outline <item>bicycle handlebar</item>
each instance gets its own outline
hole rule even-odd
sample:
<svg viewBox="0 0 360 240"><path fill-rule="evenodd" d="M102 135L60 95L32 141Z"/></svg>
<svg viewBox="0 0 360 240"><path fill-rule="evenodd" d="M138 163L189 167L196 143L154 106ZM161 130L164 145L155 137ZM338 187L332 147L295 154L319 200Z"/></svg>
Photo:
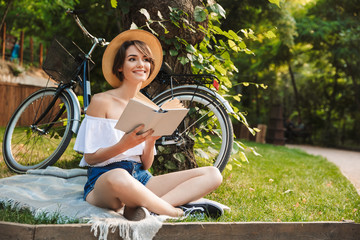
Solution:
<svg viewBox="0 0 360 240"><path fill-rule="evenodd" d="M72 15L75 21L85 35L87 37L91 39L93 43L95 43L103 47L103 46L107 46L109 43L110 42L105 42L107 41L103 38L98 38L94 36L91 34L90 33L81 22L78 16L78 14L81 14L86 12L86 10L71 10L69 9L65 12L68 14Z"/></svg>

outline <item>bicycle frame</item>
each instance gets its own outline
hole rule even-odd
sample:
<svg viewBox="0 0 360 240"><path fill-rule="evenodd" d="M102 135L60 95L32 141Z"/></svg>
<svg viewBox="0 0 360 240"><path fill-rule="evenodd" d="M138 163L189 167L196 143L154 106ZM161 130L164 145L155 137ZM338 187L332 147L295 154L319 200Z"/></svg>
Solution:
<svg viewBox="0 0 360 240"><path fill-rule="evenodd" d="M85 35L92 40L93 43L88 53L84 57L83 61L79 68L75 79L71 81L71 83L67 85L59 85L59 91L66 91L74 104L74 116L72 130L76 135L80 126L81 118L81 109L79 101L76 95L72 89L73 85L77 84L78 82L83 90L83 96L84 112L86 113L87 108L90 103L91 94L90 75L90 69L91 55L97 46L105 46L109 44L105 39L101 38L97 38L90 34L87 30L83 25L77 15L77 12L75 11L68 10L67 13L72 15L75 21Z"/></svg>

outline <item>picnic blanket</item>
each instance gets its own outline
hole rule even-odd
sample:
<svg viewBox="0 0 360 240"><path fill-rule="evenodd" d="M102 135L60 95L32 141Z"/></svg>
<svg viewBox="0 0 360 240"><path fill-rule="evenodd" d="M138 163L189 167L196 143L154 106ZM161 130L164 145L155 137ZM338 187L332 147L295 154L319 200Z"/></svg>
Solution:
<svg viewBox="0 0 360 240"><path fill-rule="evenodd" d="M115 232L118 227L120 236L124 239L152 239L161 227L163 219L154 216L150 216L140 221L128 221L120 214L114 211L96 207L83 200L83 187L87 179L87 171L84 169L69 169L67 170L55 167L49 167L45 169L30 170L24 175L16 175L11 177L0 179L0 202L15 209L28 208L36 218L40 218L45 217L50 218L55 216L58 223L66 223L76 220L85 223L93 224L91 230L100 239L106 239L109 231Z"/></svg>
<svg viewBox="0 0 360 240"><path fill-rule="evenodd" d="M161 227L163 222L170 217L166 216L157 216L151 215L140 221L128 221L121 214L114 211L96 207L83 200L83 187L87 179L87 170L78 168L74 169L63 169L56 167L48 167L44 169L29 170L26 175L16 175L11 177L0 179L0 202L15 209L28 208L36 218L40 218L44 217L57 219L57 223L67 223L75 220L84 223L88 223L92 224L91 231L100 239L107 239L109 231L114 232L119 228L119 235L124 239L152 239ZM225 210L231 211L230 208L222 204L204 198L196 202L211 202L221 207Z"/></svg>

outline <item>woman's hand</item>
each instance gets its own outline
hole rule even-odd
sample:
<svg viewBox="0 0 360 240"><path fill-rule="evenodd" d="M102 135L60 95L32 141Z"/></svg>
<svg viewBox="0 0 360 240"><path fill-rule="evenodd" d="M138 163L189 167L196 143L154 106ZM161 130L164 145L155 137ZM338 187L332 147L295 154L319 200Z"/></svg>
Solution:
<svg viewBox="0 0 360 240"><path fill-rule="evenodd" d="M141 134L137 134L144 128L144 125L140 125L131 132L124 135L121 139L118 144L121 148L126 150L134 147L143 142L147 140L149 140L155 138L151 136L154 131L151 129Z"/></svg>
<svg viewBox="0 0 360 240"><path fill-rule="evenodd" d="M141 134L136 134L141 131L145 127L142 125L133 130L132 132L126 134L121 138L119 142L112 146L104 148L100 148L99 150L94 153L89 154L85 154L85 160L88 164L93 165L100 162L105 161L126 151L131 148L132 148L145 141L153 141L152 146L154 146L157 137L152 137L153 130L149 130ZM152 144L146 144L147 146Z"/></svg>

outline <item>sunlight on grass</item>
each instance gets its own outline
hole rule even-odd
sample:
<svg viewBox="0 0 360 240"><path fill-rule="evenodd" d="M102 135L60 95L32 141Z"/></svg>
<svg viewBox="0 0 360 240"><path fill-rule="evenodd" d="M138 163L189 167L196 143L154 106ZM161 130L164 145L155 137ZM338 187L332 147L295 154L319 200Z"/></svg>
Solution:
<svg viewBox="0 0 360 240"><path fill-rule="evenodd" d="M232 172L225 172L222 186L214 193L209 195L211 199L218 201L231 207L231 212L222 217L219 221L239 221L243 222L254 221L269 221L282 222L305 221L331 221L352 220L360 223L360 198L352 184L343 176L335 165L321 157L309 155L300 150L285 148L287 147L250 143L246 145L255 147L262 157L257 157L248 153L249 163L244 164L240 167L234 166Z"/></svg>

